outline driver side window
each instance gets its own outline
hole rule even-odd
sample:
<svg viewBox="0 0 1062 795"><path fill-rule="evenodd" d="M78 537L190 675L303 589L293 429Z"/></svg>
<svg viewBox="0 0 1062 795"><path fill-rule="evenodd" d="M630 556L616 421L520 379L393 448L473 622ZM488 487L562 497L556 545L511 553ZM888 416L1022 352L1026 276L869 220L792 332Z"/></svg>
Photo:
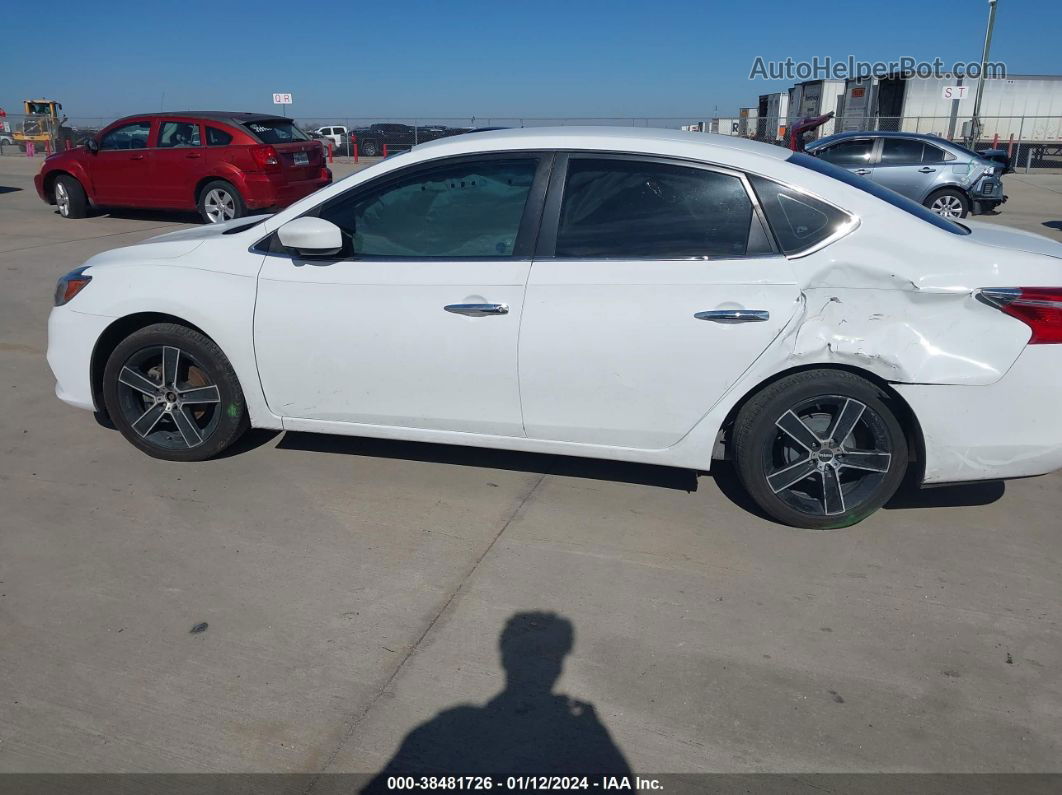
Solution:
<svg viewBox="0 0 1062 795"><path fill-rule="evenodd" d="M105 150L141 149L147 148L147 144L151 126L150 121L139 121L117 127L106 134L100 141L99 148Z"/></svg>
<svg viewBox="0 0 1062 795"><path fill-rule="evenodd" d="M318 216L337 225L343 232L344 244L343 257L383 257L413 259L438 258L512 258L538 162L535 156L453 164L419 172L376 189L342 196L322 208Z"/></svg>

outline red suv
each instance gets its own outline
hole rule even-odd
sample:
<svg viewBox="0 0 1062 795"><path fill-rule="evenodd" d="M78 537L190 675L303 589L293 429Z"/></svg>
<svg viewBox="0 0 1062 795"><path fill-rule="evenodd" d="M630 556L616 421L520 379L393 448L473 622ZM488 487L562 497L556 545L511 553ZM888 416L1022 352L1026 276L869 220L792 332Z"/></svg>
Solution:
<svg viewBox="0 0 1062 795"><path fill-rule="evenodd" d="M323 147L296 127L291 119L252 113L186 112L130 116L112 123L83 146L47 157L35 179L36 190L45 202L56 205L64 218L82 218L91 207L126 207L199 211L206 222L218 223L262 210L285 206L332 182L332 174L325 164Z"/></svg>

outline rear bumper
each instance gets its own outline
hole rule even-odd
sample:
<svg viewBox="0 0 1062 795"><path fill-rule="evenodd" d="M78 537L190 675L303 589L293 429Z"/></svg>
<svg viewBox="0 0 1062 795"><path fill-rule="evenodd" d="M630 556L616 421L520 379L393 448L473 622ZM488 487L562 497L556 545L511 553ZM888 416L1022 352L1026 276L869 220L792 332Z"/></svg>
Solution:
<svg viewBox="0 0 1062 795"><path fill-rule="evenodd" d="M1003 378L990 385L962 386L894 384L894 388L910 405L921 426L925 442L925 483L945 483L1042 475L1062 468L1062 414L1058 410L1062 397L1062 345L1033 345L1026 348Z"/></svg>
<svg viewBox="0 0 1062 795"><path fill-rule="evenodd" d="M283 177L266 174L245 174L243 198L248 208L257 209L284 207L332 183L332 175L330 169L322 168L321 175L312 179L288 182Z"/></svg>

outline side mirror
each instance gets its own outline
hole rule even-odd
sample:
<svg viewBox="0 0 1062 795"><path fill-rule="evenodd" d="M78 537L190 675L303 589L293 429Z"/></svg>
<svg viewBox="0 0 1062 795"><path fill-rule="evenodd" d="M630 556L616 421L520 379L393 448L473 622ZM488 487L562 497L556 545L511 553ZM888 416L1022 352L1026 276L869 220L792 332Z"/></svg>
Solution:
<svg viewBox="0 0 1062 795"><path fill-rule="evenodd" d="M97 141L94 137L90 137L86 139L85 144L86 149L91 153L96 154L99 150L99 145Z"/></svg>
<svg viewBox="0 0 1062 795"><path fill-rule="evenodd" d="M335 224L320 218L305 216L290 221L280 227L277 232L280 243L287 248L292 249L305 256L325 256L337 254L343 247L341 231Z"/></svg>

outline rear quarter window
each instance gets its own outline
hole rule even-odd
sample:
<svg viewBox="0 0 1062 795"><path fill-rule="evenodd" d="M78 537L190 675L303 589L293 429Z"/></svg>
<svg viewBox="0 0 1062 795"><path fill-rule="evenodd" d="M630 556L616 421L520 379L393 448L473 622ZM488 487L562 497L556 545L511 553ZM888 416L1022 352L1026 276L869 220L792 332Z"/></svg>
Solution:
<svg viewBox="0 0 1062 795"><path fill-rule="evenodd" d="M818 158L804 153L794 153L786 161L837 180L871 195L921 220L949 233L960 235L970 234L970 230L959 224L941 217L920 204L878 184Z"/></svg>
<svg viewBox="0 0 1062 795"><path fill-rule="evenodd" d="M845 230L853 219L849 214L821 200L766 178L750 175L750 180L780 247L786 255L795 255L806 252Z"/></svg>

